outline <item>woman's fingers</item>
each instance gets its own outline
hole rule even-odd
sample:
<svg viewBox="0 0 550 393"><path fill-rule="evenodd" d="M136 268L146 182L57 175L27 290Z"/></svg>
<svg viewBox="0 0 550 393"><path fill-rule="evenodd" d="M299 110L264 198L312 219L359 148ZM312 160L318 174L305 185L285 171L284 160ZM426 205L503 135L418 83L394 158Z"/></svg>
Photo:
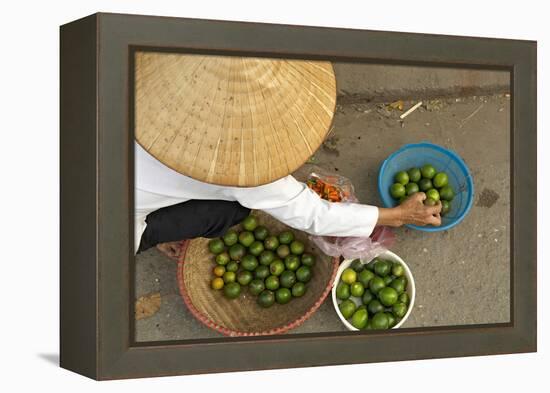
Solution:
<svg viewBox="0 0 550 393"><path fill-rule="evenodd" d="M430 224L434 226L440 226L441 224L441 217L439 213L438 214L430 216L428 220L428 224Z"/></svg>
<svg viewBox="0 0 550 393"><path fill-rule="evenodd" d="M418 193L414 193L412 197L416 200L420 202L423 202L426 198L426 194L423 192L416 192Z"/></svg>
<svg viewBox="0 0 550 393"><path fill-rule="evenodd" d="M439 200L436 205L428 207L428 210L429 214L434 215L438 214L441 212L442 206L441 202Z"/></svg>

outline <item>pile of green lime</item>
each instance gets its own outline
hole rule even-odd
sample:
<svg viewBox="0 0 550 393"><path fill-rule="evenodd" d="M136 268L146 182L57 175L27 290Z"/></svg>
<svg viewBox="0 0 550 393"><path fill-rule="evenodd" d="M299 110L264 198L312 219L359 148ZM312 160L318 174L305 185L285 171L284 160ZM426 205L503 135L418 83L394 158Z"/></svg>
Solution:
<svg viewBox="0 0 550 393"><path fill-rule="evenodd" d="M409 196L421 191L426 193L426 199L424 203L429 206L435 206L439 200L442 204L441 215L447 215L451 209L451 203L455 194L453 188L449 183L447 173L443 172L438 172L432 164L427 164L419 168L411 168L407 171L401 171L396 174L394 178L395 183L390 186L390 193L393 198L401 203Z"/></svg>
<svg viewBox="0 0 550 393"><path fill-rule="evenodd" d="M214 277L211 282L212 289L222 290L226 298L234 299L240 296L243 287L247 287L249 293L257 297L257 303L264 308L271 307L275 302L279 304L287 304L294 298L303 296L307 289L307 284L312 278L312 270L315 263L315 256L304 252L306 246L301 242L296 240L293 231L283 231L276 236L270 234L268 229L258 223L258 219L251 214L241 222L242 231L229 230L223 237L210 240L208 244L210 252L214 254L216 265L213 269Z"/></svg>
<svg viewBox="0 0 550 393"><path fill-rule="evenodd" d="M388 329L393 327L406 315L410 302L407 287L408 283L405 274L405 270L402 264L379 258L375 258L367 264L363 264L359 259L354 260L350 266L343 271L336 289L336 296L339 301L339 309L342 315L357 329Z"/></svg>

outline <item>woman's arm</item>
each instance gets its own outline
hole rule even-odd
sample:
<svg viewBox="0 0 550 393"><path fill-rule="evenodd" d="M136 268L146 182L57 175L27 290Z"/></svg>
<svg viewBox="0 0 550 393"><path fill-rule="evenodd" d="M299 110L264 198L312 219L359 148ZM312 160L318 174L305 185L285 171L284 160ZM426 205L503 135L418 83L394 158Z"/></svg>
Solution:
<svg viewBox="0 0 550 393"><path fill-rule="evenodd" d="M315 235L332 236L369 236L376 225L399 226L406 224L428 225L440 225L439 213L441 206L428 207L423 205L423 201L426 197L424 193L419 193L411 197L398 207L388 209L357 203L333 203L322 199L305 185L289 176L276 182L258 187L238 190L235 194L242 205L254 209L260 209L293 228Z"/></svg>

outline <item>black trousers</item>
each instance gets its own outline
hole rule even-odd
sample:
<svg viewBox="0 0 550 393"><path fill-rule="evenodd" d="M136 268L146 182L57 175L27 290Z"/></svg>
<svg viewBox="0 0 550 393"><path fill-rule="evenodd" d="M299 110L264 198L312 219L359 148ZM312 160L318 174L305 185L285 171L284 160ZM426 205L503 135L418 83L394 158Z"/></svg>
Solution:
<svg viewBox="0 0 550 393"><path fill-rule="evenodd" d="M203 237L211 238L221 236L232 226L240 222L250 213L250 209L243 207L237 202L214 200L191 200L182 203L162 208L147 215L146 219L147 227L142 235L138 252L144 251L160 243Z"/></svg>

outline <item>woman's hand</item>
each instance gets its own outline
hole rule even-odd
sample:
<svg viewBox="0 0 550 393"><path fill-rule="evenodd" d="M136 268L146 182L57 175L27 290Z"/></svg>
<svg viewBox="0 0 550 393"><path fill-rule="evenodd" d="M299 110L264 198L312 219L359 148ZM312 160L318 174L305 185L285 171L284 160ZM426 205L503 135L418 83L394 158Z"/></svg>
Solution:
<svg viewBox="0 0 550 393"><path fill-rule="evenodd" d="M169 258L177 261L181 253L181 241L175 241L177 242L172 242L160 243L156 245L156 248L162 253Z"/></svg>
<svg viewBox="0 0 550 393"><path fill-rule="evenodd" d="M401 204L394 208L379 208L379 216L377 225L383 225L396 227L408 224L423 226L427 225L440 226L441 224L441 219L440 212L442 207L441 202L438 201L436 206L427 206L423 203L426 198L426 194L421 191L410 196Z"/></svg>

